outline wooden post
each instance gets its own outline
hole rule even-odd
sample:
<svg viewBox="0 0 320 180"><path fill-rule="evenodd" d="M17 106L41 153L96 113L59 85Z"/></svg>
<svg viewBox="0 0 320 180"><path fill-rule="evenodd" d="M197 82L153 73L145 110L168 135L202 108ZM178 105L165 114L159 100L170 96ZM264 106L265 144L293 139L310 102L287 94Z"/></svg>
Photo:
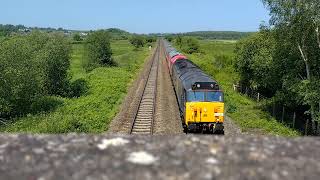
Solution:
<svg viewBox="0 0 320 180"><path fill-rule="evenodd" d="M295 124L296 116L296 112L294 112L293 117L293 128L295 128Z"/></svg>
<svg viewBox="0 0 320 180"><path fill-rule="evenodd" d="M284 118L285 108L283 105L282 113L282 117L281 122L283 123L284 122Z"/></svg>
<svg viewBox="0 0 320 180"><path fill-rule="evenodd" d="M257 100L258 103L260 100L260 93L258 93Z"/></svg>
<svg viewBox="0 0 320 180"><path fill-rule="evenodd" d="M306 122L305 129L305 134L307 137L308 133L308 130L309 118L308 118Z"/></svg>

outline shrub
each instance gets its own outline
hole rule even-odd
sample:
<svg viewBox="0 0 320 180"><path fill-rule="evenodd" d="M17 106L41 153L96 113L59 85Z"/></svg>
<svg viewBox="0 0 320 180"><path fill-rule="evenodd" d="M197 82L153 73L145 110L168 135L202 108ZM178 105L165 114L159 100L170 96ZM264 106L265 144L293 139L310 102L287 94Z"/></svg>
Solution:
<svg viewBox="0 0 320 180"><path fill-rule="evenodd" d="M141 47L144 47L145 43L145 40L143 36L141 36L135 35L137 36L133 36L130 40L130 43L137 49Z"/></svg>
<svg viewBox="0 0 320 180"><path fill-rule="evenodd" d="M79 33L75 33L72 38L73 38L74 41L82 41L82 39Z"/></svg>
<svg viewBox="0 0 320 180"><path fill-rule="evenodd" d="M42 90L41 75L41 68L40 63L32 59L32 48L26 38L18 37L16 38L12 38L5 41L0 44L0 88L0 117L6 117L12 115L12 114L17 115L25 113L29 111L30 106L35 98L39 97L43 94Z"/></svg>
<svg viewBox="0 0 320 180"><path fill-rule="evenodd" d="M83 79L78 79L76 80L70 84L70 92L69 96L72 97L79 97L87 92L89 88L87 82Z"/></svg>
<svg viewBox="0 0 320 180"><path fill-rule="evenodd" d="M59 35L53 35L42 50L43 55L41 55L44 66L43 68L45 76L44 78L45 88L49 95L56 95L67 96L67 87L69 83L68 74L68 70L70 66L70 59L71 47L69 42L63 37Z"/></svg>
<svg viewBox="0 0 320 180"><path fill-rule="evenodd" d="M185 51L190 54L196 53L199 52L199 46L200 48L199 41L195 38L191 37L187 37L184 41L184 51Z"/></svg>
<svg viewBox="0 0 320 180"><path fill-rule="evenodd" d="M69 68L70 52L70 48L69 44L62 35L49 35L45 33L36 32L26 36L21 36L11 37L5 40L0 43L0 108L0 117L9 117L26 114L30 112L32 108L31 105L38 99L44 96L51 95L57 95L66 96L68 93L68 87L69 81L67 76L67 72Z"/></svg>

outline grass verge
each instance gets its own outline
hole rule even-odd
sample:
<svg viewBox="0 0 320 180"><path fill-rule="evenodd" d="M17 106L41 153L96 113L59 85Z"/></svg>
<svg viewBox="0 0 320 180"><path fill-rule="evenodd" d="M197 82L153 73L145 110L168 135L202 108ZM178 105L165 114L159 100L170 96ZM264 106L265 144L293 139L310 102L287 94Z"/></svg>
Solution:
<svg viewBox="0 0 320 180"><path fill-rule="evenodd" d="M33 115L28 115L25 117L15 119L10 123L5 126L0 127L0 131L5 132L20 132L43 133L67 133L71 132L86 133L101 133L106 131L109 123L120 109L118 109L126 93L128 85L137 74L144 61L150 52L146 47L137 51L130 45L128 41L113 41L111 45L114 53L113 57L118 64L118 67L100 67L88 73L82 68L82 65L84 50L83 44L74 44L70 72L72 76L72 81L82 78L87 82L89 89L86 94L78 98L70 98L52 97L50 98L61 103L56 109L55 109L50 112L44 112Z"/></svg>

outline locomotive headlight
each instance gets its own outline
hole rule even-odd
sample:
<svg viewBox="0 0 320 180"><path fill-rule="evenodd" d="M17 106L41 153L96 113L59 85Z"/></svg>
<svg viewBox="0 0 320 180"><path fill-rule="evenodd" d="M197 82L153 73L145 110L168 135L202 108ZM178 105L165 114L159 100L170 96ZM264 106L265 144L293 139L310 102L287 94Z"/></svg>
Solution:
<svg viewBox="0 0 320 180"><path fill-rule="evenodd" d="M204 112L207 112L207 110L208 109L204 108Z"/></svg>
<svg viewBox="0 0 320 180"><path fill-rule="evenodd" d="M200 84L197 84L197 88L200 88Z"/></svg>

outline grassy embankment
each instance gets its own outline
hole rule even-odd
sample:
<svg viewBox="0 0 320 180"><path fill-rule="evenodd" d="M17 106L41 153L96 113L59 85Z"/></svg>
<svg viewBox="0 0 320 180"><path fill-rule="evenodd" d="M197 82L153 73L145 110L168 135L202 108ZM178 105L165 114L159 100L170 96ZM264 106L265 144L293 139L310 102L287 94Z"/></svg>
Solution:
<svg viewBox="0 0 320 180"><path fill-rule="evenodd" d="M150 52L147 48L135 52L128 41L116 41L111 43L113 51L113 57L119 66L117 67L100 67L88 73L82 68L82 65L84 50L83 44L74 44L70 72L73 81L80 78L84 79L88 83L89 89L86 94L78 98L68 98L54 97L60 104L58 107L50 112L41 113L34 115L29 115L25 117L14 119L12 123L1 127L0 131L5 132L20 132L43 133L63 133L74 132L97 133L105 132L110 122L116 114L123 98L125 95L129 84L136 75L139 69Z"/></svg>
<svg viewBox="0 0 320 180"><path fill-rule="evenodd" d="M198 65L206 72L212 76L219 82L225 92L225 98L227 110L227 114L239 125L244 132L252 132L260 134L268 134L286 136L296 136L300 135L298 132L282 124L271 117L268 113L261 110L257 102L243 95L241 95L233 90L233 83L237 82L239 78L238 74L235 72L233 64L234 58L234 53L235 43L231 42L223 41L201 41L201 53L192 54L187 56Z"/></svg>

